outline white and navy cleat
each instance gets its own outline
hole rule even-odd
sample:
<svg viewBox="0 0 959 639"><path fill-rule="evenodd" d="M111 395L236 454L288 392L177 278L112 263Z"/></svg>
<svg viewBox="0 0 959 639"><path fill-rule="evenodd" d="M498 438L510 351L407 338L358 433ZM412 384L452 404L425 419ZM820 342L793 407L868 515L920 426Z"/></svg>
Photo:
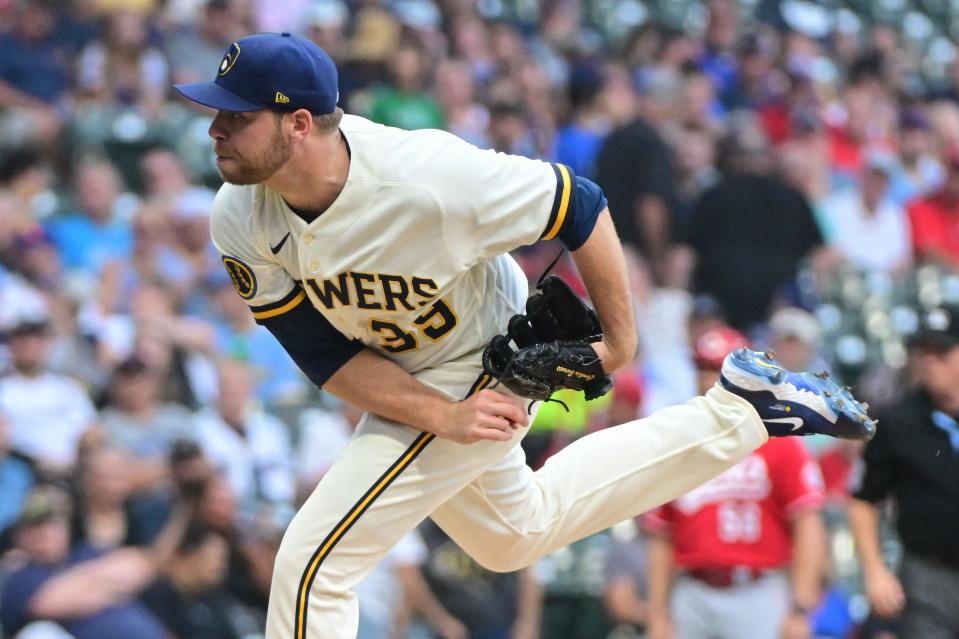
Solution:
<svg viewBox="0 0 959 639"><path fill-rule="evenodd" d="M720 380L722 387L748 400L755 408L771 436L823 434L842 439L869 440L875 434L876 424L867 414L867 405L855 399L849 391L833 382L826 373L790 372L774 359L774 354L739 348L728 355L723 362Z"/></svg>

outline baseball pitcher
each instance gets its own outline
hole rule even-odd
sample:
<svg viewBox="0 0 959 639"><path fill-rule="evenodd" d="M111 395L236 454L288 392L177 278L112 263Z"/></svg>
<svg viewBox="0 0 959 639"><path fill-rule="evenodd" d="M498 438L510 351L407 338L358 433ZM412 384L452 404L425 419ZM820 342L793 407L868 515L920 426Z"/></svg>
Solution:
<svg viewBox="0 0 959 639"><path fill-rule="evenodd" d="M212 81L176 86L189 99L217 110L209 130L223 180L211 217L212 237L239 294L316 385L368 411L353 439L290 524L277 556L266 630L268 639L342 639L356 636L357 604L351 589L401 537L428 516L482 565L497 571L517 570L565 544L676 497L736 463L773 435L818 432L852 438L868 438L874 427L859 403L827 379L786 372L770 357L742 349L726 359L723 384L686 404L584 438L555 456L535 474L526 466L519 442L529 420L530 400L565 386L595 396L607 390L609 373L633 360L636 338L623 256L601 189L563 166L480 150L441 130L401 131L347 115L337 108L337 71L330 57L311 41L285 33L251 35L230 45ZM528 300L526 278L507 252L521 246L556 237L569 248L597 311L572 303L561 283L552 280ZM788 411L799 423L773 421Z"/></svg>

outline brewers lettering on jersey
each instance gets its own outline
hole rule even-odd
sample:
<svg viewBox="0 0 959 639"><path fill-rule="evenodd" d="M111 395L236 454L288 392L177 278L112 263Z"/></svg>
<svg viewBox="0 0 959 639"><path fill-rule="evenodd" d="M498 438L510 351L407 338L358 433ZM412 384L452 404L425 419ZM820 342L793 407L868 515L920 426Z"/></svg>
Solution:
<svg viewBox="0 0 959 639"><path fill-rule="evenodd" d="M216 197L211 218L212 237L239 294L316 385L367 411L352 440L289 525L276 557L266 629L267 639L336 639L356 637L358 604L352 589L399 539L428 516L480 564L500 572L518 569L562 546L671 499L734 464L767 439L767 430L748 393L775 386L787 394L794 387L782 370L752 375L745 359L739 387L715 388L703 398L577 441L535 474L526 465L519 442L535 406L503 389L491 389L480 359L484 347L523 307L528 291L527 279L508 251L553 237L568 247L599 315L605 336L591 345L607 373L632 361L637 340L623 254L600 188L563 166L481 150L439 130L402 132L338 110L337 71L330 57L311 41L285 33L249 35L228 47L212 81L176 86L185 97L217 110L209 130L224 184ZM804 411L806 432L850 432L854 399L844 411L832 411L819 394L806 392L822 404Z"/></svg>

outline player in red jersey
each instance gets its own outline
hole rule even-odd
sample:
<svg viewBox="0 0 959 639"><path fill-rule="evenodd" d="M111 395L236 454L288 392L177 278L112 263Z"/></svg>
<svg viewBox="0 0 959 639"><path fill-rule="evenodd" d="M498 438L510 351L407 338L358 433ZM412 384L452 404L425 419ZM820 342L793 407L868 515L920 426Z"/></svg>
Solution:
<svg viewBox="0 0 959 639"><path fill-rule="evenodd" d="M818 600L826 535L819 509L824 499L820 470L799 438L777 438L769 441L737 465L680 498L646 514L643 521L652 536L649 571L650 639L795 639L810 637L808 617ZM704 333L693 346L701 388L709 388L719 376L723 358L731 350L746 345L746 338L730 328L717 328Z"/></svg>

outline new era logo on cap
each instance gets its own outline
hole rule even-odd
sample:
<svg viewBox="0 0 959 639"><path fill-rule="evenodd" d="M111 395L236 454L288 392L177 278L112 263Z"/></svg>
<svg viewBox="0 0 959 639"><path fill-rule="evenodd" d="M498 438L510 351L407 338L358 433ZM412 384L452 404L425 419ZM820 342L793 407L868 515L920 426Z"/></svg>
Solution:
<svg viewBox="0 0 959 639"><path fill-rule="evenodd" d="M224 111L251 112L268 108L288 112L303 108L316 115L333 113L338 99L338 74L332 59L311 40L287 33L264 33L248 36L232 44L226 51L217 71L215 80L196 83L175 85L176 89L187 98L200 104Z"/></svg>

